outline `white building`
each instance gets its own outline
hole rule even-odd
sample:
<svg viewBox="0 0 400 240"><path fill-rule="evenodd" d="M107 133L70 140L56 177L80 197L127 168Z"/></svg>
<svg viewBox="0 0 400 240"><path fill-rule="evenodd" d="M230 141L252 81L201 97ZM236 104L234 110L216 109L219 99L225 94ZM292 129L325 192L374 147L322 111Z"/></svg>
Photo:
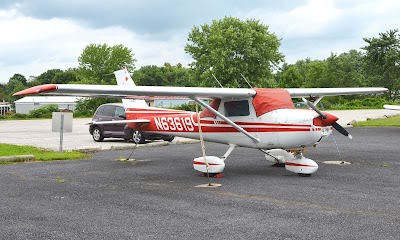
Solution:
<svg viewBox="0 0 400 240"><path fill-rule="evenodd" d="M32 97L25 97L14 102L15 105L15 109L16 113L25 114L27 114L32 110L45 106L45 105L54 104L58 105L59 110L60 109L67 109L73 111L75 108L77 101L83 97L60 96L34 96Z"/></svg>
<svg viewBox="0 0 400 240"><path fill-rule="evenodd" d="M0 102L0 115L6 115L6 113L11 111L12 110L11 105L7 102Z"/></svg>

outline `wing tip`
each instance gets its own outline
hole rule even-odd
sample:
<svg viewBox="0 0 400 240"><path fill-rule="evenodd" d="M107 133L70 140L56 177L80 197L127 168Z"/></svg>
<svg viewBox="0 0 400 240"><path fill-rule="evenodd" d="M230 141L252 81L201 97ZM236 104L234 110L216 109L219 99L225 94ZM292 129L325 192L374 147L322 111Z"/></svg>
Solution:
<svg viewBox="0 0 400 240"><path fill-rule="evenodd" d="M58 86L55 84L44 84L46 85L41 85L33 87L17 92L12 95L14 96L20 96L37 94L54 91L58 89Z"/></svg>

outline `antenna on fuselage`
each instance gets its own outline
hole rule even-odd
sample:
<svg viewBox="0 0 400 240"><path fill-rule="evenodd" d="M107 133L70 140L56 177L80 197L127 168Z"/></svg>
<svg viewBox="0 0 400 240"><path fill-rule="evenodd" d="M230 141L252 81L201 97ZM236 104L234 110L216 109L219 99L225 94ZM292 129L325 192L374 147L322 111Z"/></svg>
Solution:
<svg viewBox="0 0 400 240"><path fill-rule="evenodd" d="M219 84L221 88L223 88L222 84L220 82L215 76L212 72L211 74L218 83Z"/></svg>
<svg viewBox="0 0 400 240"><path fill-rule="evenodd" d="M240 74L242 77L246 82L250 88L254 88L252 86L248 81L243 75L244 74Z"/></svg>

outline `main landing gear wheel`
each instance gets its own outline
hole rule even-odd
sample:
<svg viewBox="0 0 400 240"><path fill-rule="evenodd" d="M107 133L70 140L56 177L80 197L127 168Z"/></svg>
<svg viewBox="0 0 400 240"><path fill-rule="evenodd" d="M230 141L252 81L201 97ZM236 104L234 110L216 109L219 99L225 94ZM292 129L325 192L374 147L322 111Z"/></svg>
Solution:
<svg viewBox="0 0 400 240"><path fill-rule="evenodd" d="M137 131L133 131L132 136L132 141L137 144L141 144L145 143L145 139L142 133L143 132Z"/></svg>
<svg viewBox="0 0 400 240"><path fill-rule="evenodd" d="M104 138L103 136L100 128L96 126L96 127L93 128L92 135L93 140L97 142L101 142L105 139Z"/></svg>

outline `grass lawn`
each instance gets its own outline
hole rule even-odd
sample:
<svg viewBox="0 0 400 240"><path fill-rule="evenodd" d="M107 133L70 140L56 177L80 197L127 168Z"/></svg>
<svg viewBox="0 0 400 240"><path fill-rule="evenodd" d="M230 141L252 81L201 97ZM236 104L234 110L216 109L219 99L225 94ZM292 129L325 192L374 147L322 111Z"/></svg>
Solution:
<svg viewBox="0 0 400 240"><path fill-rule="evenodd" d="M398 116L397 116L386 118L381 119L371 120L357 122L352 126L381 126L399 126L400 128L400 115Z"/></svg>
<svg viewBox="0 0 400 240"><path fill-rule="evenodd" d="M61 153L46 149L37 148L32 146L21 146L10 144L0 144L0 156L4 156L25 155L34 155L36 160L40 161L63 160L82 159L88 157L88 155L77 151L65 151Z"/></svg>

